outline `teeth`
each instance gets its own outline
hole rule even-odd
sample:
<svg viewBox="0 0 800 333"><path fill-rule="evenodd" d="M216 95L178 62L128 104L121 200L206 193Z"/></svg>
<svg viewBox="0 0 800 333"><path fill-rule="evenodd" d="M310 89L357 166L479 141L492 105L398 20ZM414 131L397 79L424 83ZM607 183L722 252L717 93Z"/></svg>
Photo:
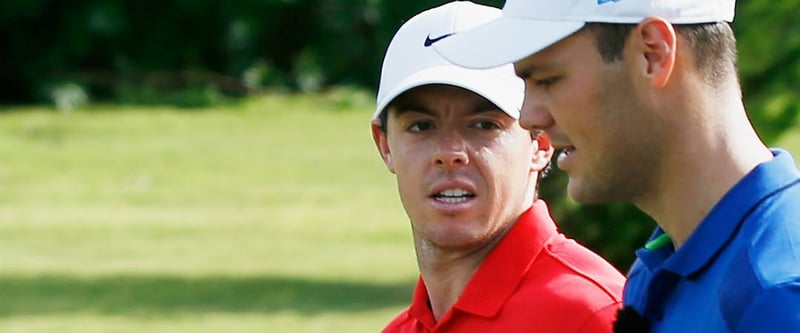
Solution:
<svg viewBox="0 0 800 333"><path fill-rule="evenodd" d="M439 193L439 196L448 197L461 197L471 194L465 190L461 189L449 189L443 191Z"/></svg>
<svg viewBox="0 0 800 333"><path fill-rule="evenodd" d="M466 202L468 199L468 197L438 197L437 200L442 202L449 203L457 203Z"/></svg>
<svg viewBox="0 0 800 333"><path fill-rule="evenodd" d="M442 202L449 203L457 203L466 202L469 198L474 196L473 194L465 190L461 189L450 189L439 192L436 198L437 200Z"/></svg>

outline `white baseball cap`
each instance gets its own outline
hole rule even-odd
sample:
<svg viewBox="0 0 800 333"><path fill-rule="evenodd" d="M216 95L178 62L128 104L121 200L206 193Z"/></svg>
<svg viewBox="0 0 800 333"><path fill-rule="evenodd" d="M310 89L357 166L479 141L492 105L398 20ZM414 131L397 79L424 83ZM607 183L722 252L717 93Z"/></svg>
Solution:
<svg viewBox="0 0 800 333"><path fill-rule="evenodd" d="M524 82L516 76L511 64L484 70L468 69L455 65L443 58L433 49L433 45L447 39L452 35L501 17L501 11L497 8L475 4L467 1L455 1L425 11L411 18L399 28L389 45L384 58L377 98L377 106L372 119L377 119L391 101L404 92L416 87L429 84L447 84L467 89L489 100L514 119L518 118L524 95Z"/></svg>
<svg viewBox="0 0 800 333"><path fill-rule="evenodd" d="M540 51L579 30L588 22L621 23L638 23L648 16L658 16L674 24L685 24L719 22L724 21L731 22L734 16L735 0L507 0L503 8L501 17L474 29L454 35L436 44L435 48L442 56L456 64L471 68L489 68L517 61Z"/></svg>

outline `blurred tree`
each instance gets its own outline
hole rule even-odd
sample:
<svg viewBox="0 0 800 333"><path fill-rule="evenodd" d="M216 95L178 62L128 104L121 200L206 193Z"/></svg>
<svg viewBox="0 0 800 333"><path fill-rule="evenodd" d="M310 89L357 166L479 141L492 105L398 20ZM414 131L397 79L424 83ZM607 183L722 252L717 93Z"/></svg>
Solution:
<svg viewBox="0 0 800 333"><path fill-rule="evenodd" d="M750 117L758 126L760 135L768 142L772 142L787 129L797 124L797 115L800 110L800 21L797 17L800 13L800 0L751 0L738 2L736 21L733 26L738 39L738 47L740 59L739 67L744 97Z"/></svg>

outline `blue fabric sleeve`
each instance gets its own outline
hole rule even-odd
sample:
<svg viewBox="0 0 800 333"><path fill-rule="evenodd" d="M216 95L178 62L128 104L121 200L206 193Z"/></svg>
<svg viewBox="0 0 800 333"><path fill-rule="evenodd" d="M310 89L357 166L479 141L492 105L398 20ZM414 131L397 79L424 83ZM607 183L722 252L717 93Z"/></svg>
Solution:
<svg viewBox="0 0 800 333"><path fill-rule="evenodd" d="M771 287L765 290L753 300L753 302L744 313L737 326L734 332L800 332L800 281L792 281Z"/></svg>

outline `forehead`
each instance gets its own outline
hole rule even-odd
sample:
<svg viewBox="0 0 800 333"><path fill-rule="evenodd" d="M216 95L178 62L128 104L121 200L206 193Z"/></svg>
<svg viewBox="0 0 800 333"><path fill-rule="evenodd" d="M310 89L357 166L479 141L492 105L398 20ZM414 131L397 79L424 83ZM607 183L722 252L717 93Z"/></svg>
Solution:
<svg viewBox="0 0 800 333"><path fill-rule="evenodd" d="M494 110L501 111L498 107L490 101L478 94L469 90L456 86L441 84L434 84L430 85L425 85L413 88L401 94L392 101L387 108L389 114L412 111L440 112L446 109L453 109L466 110L472 112L490 111Z"/></svg>

